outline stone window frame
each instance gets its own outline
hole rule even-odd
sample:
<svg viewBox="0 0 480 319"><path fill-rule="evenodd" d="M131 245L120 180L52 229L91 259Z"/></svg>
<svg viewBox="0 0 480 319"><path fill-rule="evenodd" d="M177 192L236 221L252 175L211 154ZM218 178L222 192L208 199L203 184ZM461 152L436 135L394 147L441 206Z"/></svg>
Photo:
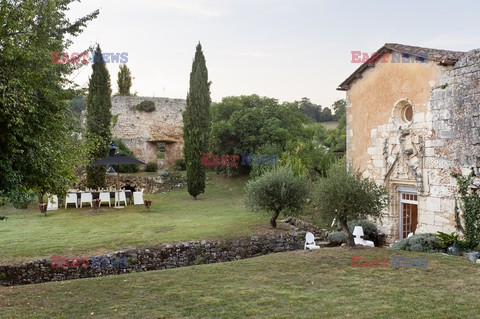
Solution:
<svg viewBox="0 0 480 319"><path fill-rule="evenodd" d="M415 111L415 107L411 100L410 100L406 98L403 98L395 102L392 112L392 117L395 124L402 127L408 127L412 125L414 121ZM403 117L406 110L409 107L413 108L412 109L412 117L411 121L409 121Z"/></svg>

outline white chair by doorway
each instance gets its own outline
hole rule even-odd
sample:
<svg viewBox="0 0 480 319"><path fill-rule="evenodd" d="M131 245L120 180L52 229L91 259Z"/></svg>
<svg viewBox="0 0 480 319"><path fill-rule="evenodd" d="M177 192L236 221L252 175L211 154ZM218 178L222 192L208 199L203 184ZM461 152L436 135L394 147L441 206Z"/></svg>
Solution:
<svg viewBox="0 0 480 319"><path fill-rule="evenodd" d="M91 207L93 207L93 198L92 193L88 192L83 192L81 193L80 204L80 208L82 208L82 204L85 203L90 203Z"/></svg>
<svg viewBox="0 0 480 319"><path fill-rule="evenodd" d="M68 204L75 204L76 208L78 208L78 203L77 194L75 193L71 193L67 194L65 202L65 209L66 209Z"/></svg>
<svg viewBox="0 0 480 319"><path fill-rule="evenodd" d="M123 190L115 192L115 206L120 206L120 202L124 201L125 206L127 206L126 195L124 190Z"/></svg>
<svg viewBox="0 0 480 319"><path fill-rule="evenodd" d="M101 192L99 193L100 205L105 202L107 202L109 206L110 207L111 207L110 194L110 192Z"/></svg>
<svg viewBox="0 0 480 319"><path fill-rule="evenodd" d="M142 189L139 191L133 192L133 204L136 205L144 205L143 193L144 189Z"/></svg>
<svg viewBox="0 0 480 319"><path fill-rule="evenodd" d="M58 196L56 195L48 195L47 198L47 211L52 210L57 210L58 208Z"/></svg>
<svg viewBox="0 0 480 319"><path fill-rule="evenodd" d="M315 240L314 234L310 232L307 232L305 237L305 241L304 250L309 249L318 249L321 247L316 245Z"/></svg>
<svg viewBox="0 0 480 319"><path fill-rule="evenodd" d="M373 242L371 241L366 240L360 237L364 236L363 227L361 226L355 226L353 233L354 237L354 241L356 245L359 245L371 247L375 247Z"/></svg>

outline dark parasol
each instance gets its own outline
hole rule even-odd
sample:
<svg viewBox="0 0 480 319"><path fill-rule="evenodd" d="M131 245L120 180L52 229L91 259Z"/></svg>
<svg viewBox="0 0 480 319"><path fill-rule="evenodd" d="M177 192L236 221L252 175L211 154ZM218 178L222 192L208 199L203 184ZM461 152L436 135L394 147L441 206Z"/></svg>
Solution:
<svg viewBox="0 0 480 319"><path fill-rule="evenodd" d="M115 170L111 166L112 165L130 164L137 165L147 164L132 157L127 156L123 154L115 154L116 150L119 148L115 146L113 140L109 145L110 149L109 156L102 159L96 161L90 164L92 166L110 166L107 173L115 173ZM117 171L117 192L119 192L119 174Z"/></svg>

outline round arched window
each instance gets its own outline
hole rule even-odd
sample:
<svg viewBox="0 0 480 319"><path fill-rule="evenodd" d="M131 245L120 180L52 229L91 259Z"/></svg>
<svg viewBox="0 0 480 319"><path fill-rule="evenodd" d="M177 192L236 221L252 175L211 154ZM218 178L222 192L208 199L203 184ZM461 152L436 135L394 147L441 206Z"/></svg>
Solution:
<svg viewBox="0 0 480 319"><path fill-rule="evenodd" d="M402 120L406 122L411 122L413 119L413 108L411 104L406 104L408 105L404 105L404 106L402 109Z"/></svg>

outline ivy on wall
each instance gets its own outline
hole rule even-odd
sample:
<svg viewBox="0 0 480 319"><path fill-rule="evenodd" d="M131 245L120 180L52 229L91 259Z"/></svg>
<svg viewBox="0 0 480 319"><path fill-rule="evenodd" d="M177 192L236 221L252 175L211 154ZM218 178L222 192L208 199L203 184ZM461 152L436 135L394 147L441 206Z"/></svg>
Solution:
<svg viewBox="0 0 480 319"><path fill-rule="evenodd" d="M475 187L471 187L475 179L475 175L472 173L467 176L463 176L458 170L454 170L451 175L456 179L458 187L458 192L460 196L460 200L456 201L455 210L455 214L457 225L457 229L463 232L467 241L472 248L476 246L480 243L480 197ZM464 226L461 225L460 218L460 211L462 214Z"/></svg>

